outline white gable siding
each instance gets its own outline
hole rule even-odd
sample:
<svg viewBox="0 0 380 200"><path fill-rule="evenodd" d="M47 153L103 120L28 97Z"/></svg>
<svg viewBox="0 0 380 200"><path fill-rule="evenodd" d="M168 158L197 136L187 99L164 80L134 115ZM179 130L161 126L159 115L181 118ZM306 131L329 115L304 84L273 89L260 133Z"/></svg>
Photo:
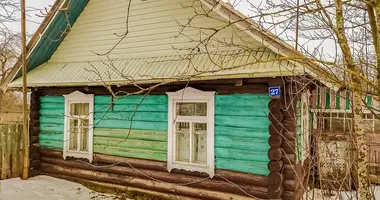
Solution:
<svg viewBox="0 0 380 200"><path fill-rule="evenodd" d="M188 51L183 49L192 47L199 42L192 42L188 37L198 40L201 35L204 37L206 32L211 33L205 30L200 35L200 29L190 28L186 28L183 35L178 36L181 28L177 23L186 24L190 18L196 15L192 7L185 7L194 4L199 12L204 13L201 8L201 2L192 0L148 0L146 1L131 1L129 24L128 22L129 34L112 52L109 58L127 59L134 58L155 57L175 55L188 53ZM104 56L99 56L95 53L103 54L109 51L121 38L115 34L122 35L126 32L127 13L129 0L91 0L80 16L70 32L53 55L49 62L73 62L103 60L108 59ZM231 44L232 43L254 48L258 43L245 33L232 26L230 26L216 35L215 39ZM220 19L218 20L203 16L197 16L191 25L201 27L212 27L217 28L225 26L227 23L220 21L222 18L215 13L211 13L211 16ZM229 50L237 47L226 47L220 42L214 42L215 45L210 45L208 50ZM205 5L203 9L207 9Z"/></svg>

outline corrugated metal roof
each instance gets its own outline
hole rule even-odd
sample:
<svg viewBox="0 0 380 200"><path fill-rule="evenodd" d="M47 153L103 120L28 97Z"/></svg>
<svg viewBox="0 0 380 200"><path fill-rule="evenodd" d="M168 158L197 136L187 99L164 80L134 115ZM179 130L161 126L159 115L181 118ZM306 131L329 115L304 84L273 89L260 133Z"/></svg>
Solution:
<svg viewBox="0 0 380 200"><path fill-rule="evenodd" d="M285 76L303 73L303 69L297 68L293 63L283 60L279 60L275 54L262 50L258 50L251 52L239 50L223 51L206 54L205 53L196 55L190 58L178 56L168 56L147 58L125 59L103 60L84 62L67 62L63 63L55 62L48 62L35 69L28 73L28 87L55 86L73 86L96 85L112 84L113 85L126 85L132 82L141 83L150 83L166 81L176 81L204 79L240 78L257 77L264 77ZM23 81L19 78L9 85L12 87L21 87Z"/></svg>

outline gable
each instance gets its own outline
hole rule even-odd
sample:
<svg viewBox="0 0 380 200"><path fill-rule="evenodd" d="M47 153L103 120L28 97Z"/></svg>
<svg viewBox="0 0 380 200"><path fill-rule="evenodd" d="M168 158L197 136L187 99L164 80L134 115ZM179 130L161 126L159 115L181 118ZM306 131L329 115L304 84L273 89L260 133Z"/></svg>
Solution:
<svg viewBox="0 0 380 200"><path fill-rule="evenodd" d="M140 83L162 82L162 80L205 79L287 76L304 73L304 68L295 66L294 62L277 59L281 57L265 46L260 39L253 37L245 31L231 24L214 11L208 13L209 8L200 1L188 0L163 0L131 1L129 17L127 16L130 0L90 0L86 6L72 28L71 32L64 39L49 60L27 74L29 87L48 86L102 85L106 82L110 84L128 84L130 79ZM225 27L213 36L211 40L204 44L200 45L200 40L204 40L213 33L209 28L218 28ZM21 87L21 78L10 84L11 87ZM193 19L189 27L184 27L191 17ZM128 26L128 33L124 39L124 35ZM200 47L193 51L196 45ZM206 12L209 17L203 16ZM270 60L263 63L262 60Z"/></svg>

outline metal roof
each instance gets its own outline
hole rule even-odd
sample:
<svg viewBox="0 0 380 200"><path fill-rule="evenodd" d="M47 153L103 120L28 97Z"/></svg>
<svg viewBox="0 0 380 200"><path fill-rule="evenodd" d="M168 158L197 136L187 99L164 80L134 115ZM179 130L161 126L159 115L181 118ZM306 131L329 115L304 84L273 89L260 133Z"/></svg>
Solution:
<svg viewBox="0 0 380 200"><path fill-rule="evenodd" d="M258 50L251 52L247 52L240 50L222 51L206 54L199 54L189 58L179 56L169 56L149 58L103 60L83 62L69 62L61 63L47 62L28 73L28 87L55 86L62 86L109 85L126 85L133 82L138 83L150 83L168 81L177 81L207 79L240 78L257 77L266 77L285 76L299 74L303 73L304 69L302 69L290 62L285 60L279 60L275 54L262 50ZM22 87L22 80L19 78L10 84L10 87Z"/></svg>

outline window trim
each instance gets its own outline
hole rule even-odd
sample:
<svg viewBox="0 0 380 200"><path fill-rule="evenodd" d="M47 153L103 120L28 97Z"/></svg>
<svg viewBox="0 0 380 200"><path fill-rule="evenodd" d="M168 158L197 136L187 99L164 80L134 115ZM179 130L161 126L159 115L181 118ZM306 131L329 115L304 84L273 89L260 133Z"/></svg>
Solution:
<svg viewBox="0 0 380 200"><path fill-rule="evenodd" d="M207 173L212 179L215 173L214 140L214 119L215 105L214 101L215 91L203 91L190 87L185 88L175 92L167 92L168 98L168 145L167 164L167 168L169 172L173 169L181 169L189 171L194 171ZM176 102L202 102L207 103L207 117L206 115L207 123L207 164L203 165L192 163L179 162L175 160L176 154L175 145L176 141L175 126L175 120ZM188 118L191 120L192 117L181 117L185 120ZM199 116L198 118L203 118Z"/></svg>
<svg viewBox="0 0 380 200"><path fill-rule="evenodd" d="M81 92L77 91L76 91L67 95L63 95L65 99L65 110L64 131L64 135L63 154L63 158L66 159L67 157L82 158L88 159L90 163L92 162L93 158L93 133L94 129L93 124L94 116L93 118L94 108L94 95L92 94L85 94ZM72 104L73 103L89 103L89 113L87 117L85 117L89 120L88 135L88 152L75 152L69 151L68 144L69 146L69 132L68 134L70 122L69 121L71 115L70 114L70 104Z"/></svg>

